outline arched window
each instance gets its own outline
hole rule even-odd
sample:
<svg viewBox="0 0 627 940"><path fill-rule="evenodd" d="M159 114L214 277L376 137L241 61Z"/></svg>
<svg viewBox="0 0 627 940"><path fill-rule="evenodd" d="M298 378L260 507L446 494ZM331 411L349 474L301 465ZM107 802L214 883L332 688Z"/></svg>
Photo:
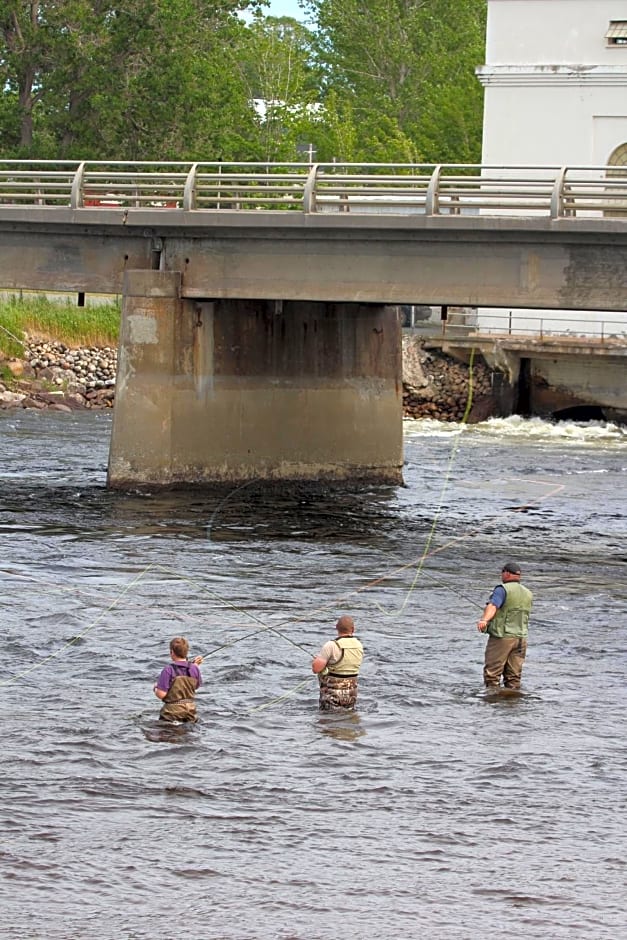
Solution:
<svg viewBox="0 0 627 940"><path fill-rule="evenodd" d="M627 143L623 143L616 148L609 157L608 166L613 167L627 167ZM615 174L619 176L623 174Z"/></svg>
<svg viewBox="0 0 627 940"><path fill-rule="evenodd" d="M627 142L616 147L609 157L606 178L616 180L615 185L609 184L608 192L611 204L616 207L603 212L605 217L627 217Z"/></svg>

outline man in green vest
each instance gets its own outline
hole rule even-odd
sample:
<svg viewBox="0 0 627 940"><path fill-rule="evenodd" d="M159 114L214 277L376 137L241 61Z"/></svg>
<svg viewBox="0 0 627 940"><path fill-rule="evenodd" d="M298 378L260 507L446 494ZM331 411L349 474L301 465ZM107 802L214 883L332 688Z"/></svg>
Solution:
<svg viewBox="0 0 627 940"><path fill-rule="evenodd" d="M503 566L501 574L502 584L495 587L487 603L482 616L477 625L478 631L487 633L489 637L485 652L484 674L484 683L487 688L499 688L502 676L505 689L520 689L522 672L527 649L528 624L532 603L532 593L520 583L521 575L521 567L512 561Z"/></svg>
<svg viewBox="0 0 627 940"><path fill-rule="evenodd" d="M355 625L352 617L344 615L339 618L336 624L337 638L326 642L312 661L312 671L318 675L320 690L319 704L321 710L328 710L332 708L354 708L356 703L358 675L363 657L363 645L354 635Z"/></svg>

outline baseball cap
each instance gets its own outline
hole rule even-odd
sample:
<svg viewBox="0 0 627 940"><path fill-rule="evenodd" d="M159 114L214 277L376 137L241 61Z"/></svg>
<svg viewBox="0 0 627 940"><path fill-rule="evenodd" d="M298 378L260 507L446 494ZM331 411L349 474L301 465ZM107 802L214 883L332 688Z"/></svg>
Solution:
<svg viewBox="0 0 627 940"><path fill-rule="evenodd" d="M513 562L508 562L503 565L502 572L507 572L514 575L521 575L521 569L519 565Z"/></svg>

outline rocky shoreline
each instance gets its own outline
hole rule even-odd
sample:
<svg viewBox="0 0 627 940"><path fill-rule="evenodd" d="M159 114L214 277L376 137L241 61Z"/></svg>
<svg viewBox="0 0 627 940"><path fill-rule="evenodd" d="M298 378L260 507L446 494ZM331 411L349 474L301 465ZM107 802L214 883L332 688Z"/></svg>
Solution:
<svg viewBox="0 0 627 940"><path fill-rule="evenodd" d="M463 419L468 405L471 375L470 366L442 353L439 349L431 347L428 341L411 334L403 334L403 412L405 417L434 419L457 422ZM492 372L481 356L477 356L472 366L472 395L471 406L467 419L471 424L484 420L496 413L496 405L492 385Z"/></svg>
<svg viewBox="0 0 627 940"><path fill-rule="evenodd" d="M53 341L32 341L26 343L23 358L0 360L0 409L22 408L49 409L68 412L78 410L111 408L114 402L117 361L117 350L110 347L99 348L95 347L73 349L62 343Z"/></svg>
<svg viewBox="0 0 627 940"><path fill-rule="evenodd" d="M87 409L106 409L114 406L117 351L111 347L73 349L60 342L32 340L25 345L23 358L0 360L0 410L20 408L48 409L68 412ZM430 348L427 341L412 334L403 334L403 413L408 418L430 418L445 421L460 421L465 413L468 401L470 371L468 366ZM483 420L495 413L490 370L480 357L474 364L472 370L473 404L467 420L473 422Z"/></svg>

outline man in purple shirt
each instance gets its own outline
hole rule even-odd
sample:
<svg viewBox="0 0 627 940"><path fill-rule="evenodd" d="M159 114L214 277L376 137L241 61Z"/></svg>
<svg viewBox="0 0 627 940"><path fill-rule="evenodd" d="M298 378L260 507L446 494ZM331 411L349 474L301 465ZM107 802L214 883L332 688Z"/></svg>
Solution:
<svg viewBox="0 0 627 940"><path fill-rule="evenodd" d="M155 695L164 702L160 714L160 720L171 722L197 722L195 698L195 693L202 683L199 667L204 658L198 655L192 662L188 661L189 643L184 637L174 637L170 643L170 657L173 662L162 670L153 688Z"/></svg>

